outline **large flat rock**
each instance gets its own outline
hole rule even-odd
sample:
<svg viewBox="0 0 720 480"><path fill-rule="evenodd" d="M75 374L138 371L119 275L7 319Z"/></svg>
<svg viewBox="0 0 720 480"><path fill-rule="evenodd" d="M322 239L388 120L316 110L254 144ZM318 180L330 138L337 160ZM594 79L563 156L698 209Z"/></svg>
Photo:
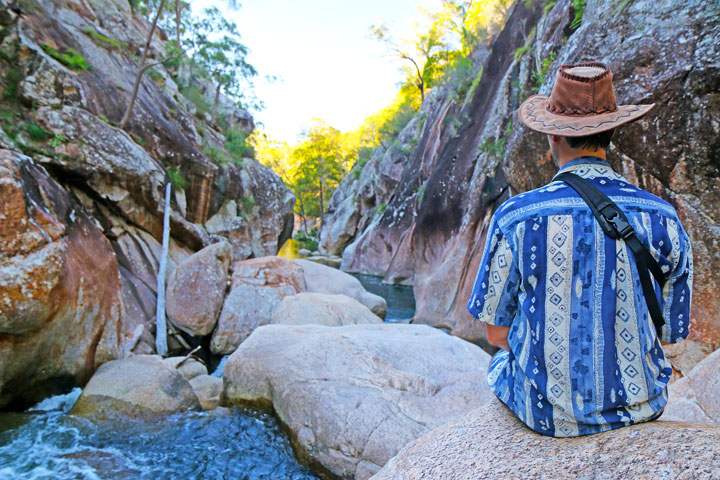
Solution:
<svg viewBox="0 0 720 480"><path fill-rule="evenodd" d="M491 395L486 379L490 356L477 346L424 325L384 324L336 326L306 325L299 326L269 325L258 327L229 358L224 370L223 405L250 404L272 406L280 420L290 429L296 451L317 470L341 478L368 479L407 443L446 422L462 417L468 409L485 403Z"/></svg>
<svg viewBox="0 0 720 480"><path fill-rule="evenodd" d="M674 479L720 479L720 425L711 425L658 421L626 427L612 431L583 437L558 439L541 435L532 431L514 417L511 411L498 400L494 399L486 405L475 409L463 419L443 425L408 445L375 476L373 480L399 480L420 479L445 480L508 479L552 479L563 478L603 480L617 479L652 480L661 478Z"/></svg>

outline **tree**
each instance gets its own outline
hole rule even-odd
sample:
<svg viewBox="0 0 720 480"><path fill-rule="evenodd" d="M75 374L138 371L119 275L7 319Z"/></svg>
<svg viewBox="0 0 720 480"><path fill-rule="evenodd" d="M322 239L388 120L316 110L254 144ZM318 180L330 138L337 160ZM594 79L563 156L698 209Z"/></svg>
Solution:
<svg viewBox="0 0 720 480"><path fill-rule="evenodd" d="M370 26L370 36L383 43L391 54L412 65L405 71L408 77L418 90L422 101L424 100L425 92L432 80L433 73L437 70L438 64L443 55L444 49L439 30L433 27L426 32L417 36L407 47L393 39L386 24Z"/></svg>
<svg viewBox="0 0 720 480"><path fill-rule="evenodd" d="M120 123L120 128L124 129L131 115L137 95L140 83L145 72L151 67L162 64L173 58L177 57L177 54L165 58L158 62L150 64L146 64L147 56L154 33L157 27L158 21L162 13L165 4L165 0L161 0L158 6L147 37L140 63L140 68L136 76L129 103L123 116Z"/></svg>
<svg viewBox="0 0 720 480"><path fill-rule="evenodd" d="M258 74L255 68L245 60L249 52L248 48L240 42L240 36L235 23L223 17L219 9L212 7L204 10L204 16L192 23L192 37L187 41L188 50L195 62L204 68L209 74L216 86L212 108L212 123L216 120L219 96L222 91L227 95L238 100L242 99L246 92L252 85L250 78Z"/></svg>
<svg viewBox="0 0 720 480"><path fill-rule="evenodd" d="M330 192L336 188L345 172L342 167L344 160L341 138L341 132L320 120L314 120L301 134L302 141L293 151L294 168L293 177L296 195L300 203L301 213L304 217L311 216L319 216L321 220L330 197Z"/></svg>

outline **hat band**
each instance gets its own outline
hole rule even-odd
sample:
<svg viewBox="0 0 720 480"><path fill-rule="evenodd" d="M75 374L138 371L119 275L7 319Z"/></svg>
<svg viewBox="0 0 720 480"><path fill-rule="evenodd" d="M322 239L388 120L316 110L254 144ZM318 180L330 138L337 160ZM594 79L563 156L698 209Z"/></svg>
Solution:
<svg viewBox="0 0 720 480"><path fill-rule="evenodd" d="M548 103L546 110L555 114L569 116L584 116L594 114L599 114L613 112L617 111L617 106L616 104L594 108L583 108L561 107Z"/></svg>

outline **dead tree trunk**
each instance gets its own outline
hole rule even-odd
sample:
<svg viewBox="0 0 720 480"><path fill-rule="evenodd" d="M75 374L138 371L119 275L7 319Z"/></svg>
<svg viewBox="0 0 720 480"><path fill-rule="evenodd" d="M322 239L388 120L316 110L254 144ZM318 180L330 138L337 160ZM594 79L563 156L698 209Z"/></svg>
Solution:
<svg viewBox="0 0 720 480"><path fill-rule="evenodd" d="M170 201L171 185L168 181L166 188L163 225L163 230L162 247L157 282L156 326L156 352L163 357L168 355L165 298L165 280L169 240L170 226L169 222L170 212Z"/></svg>

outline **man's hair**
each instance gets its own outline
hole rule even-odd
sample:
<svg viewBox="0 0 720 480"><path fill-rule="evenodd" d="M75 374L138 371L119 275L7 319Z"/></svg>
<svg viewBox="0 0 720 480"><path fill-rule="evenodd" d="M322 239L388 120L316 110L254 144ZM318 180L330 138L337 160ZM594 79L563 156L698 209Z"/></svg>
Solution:
<svg viewBox="0 0 720 480"><path fill-rule="evenodd" d="M566 137L567 142L571 148L582 148L598 150L599 149L607 149L614 133L615 129L611 129L606 131L600 132L592 135L577 137Z"/></svg>

